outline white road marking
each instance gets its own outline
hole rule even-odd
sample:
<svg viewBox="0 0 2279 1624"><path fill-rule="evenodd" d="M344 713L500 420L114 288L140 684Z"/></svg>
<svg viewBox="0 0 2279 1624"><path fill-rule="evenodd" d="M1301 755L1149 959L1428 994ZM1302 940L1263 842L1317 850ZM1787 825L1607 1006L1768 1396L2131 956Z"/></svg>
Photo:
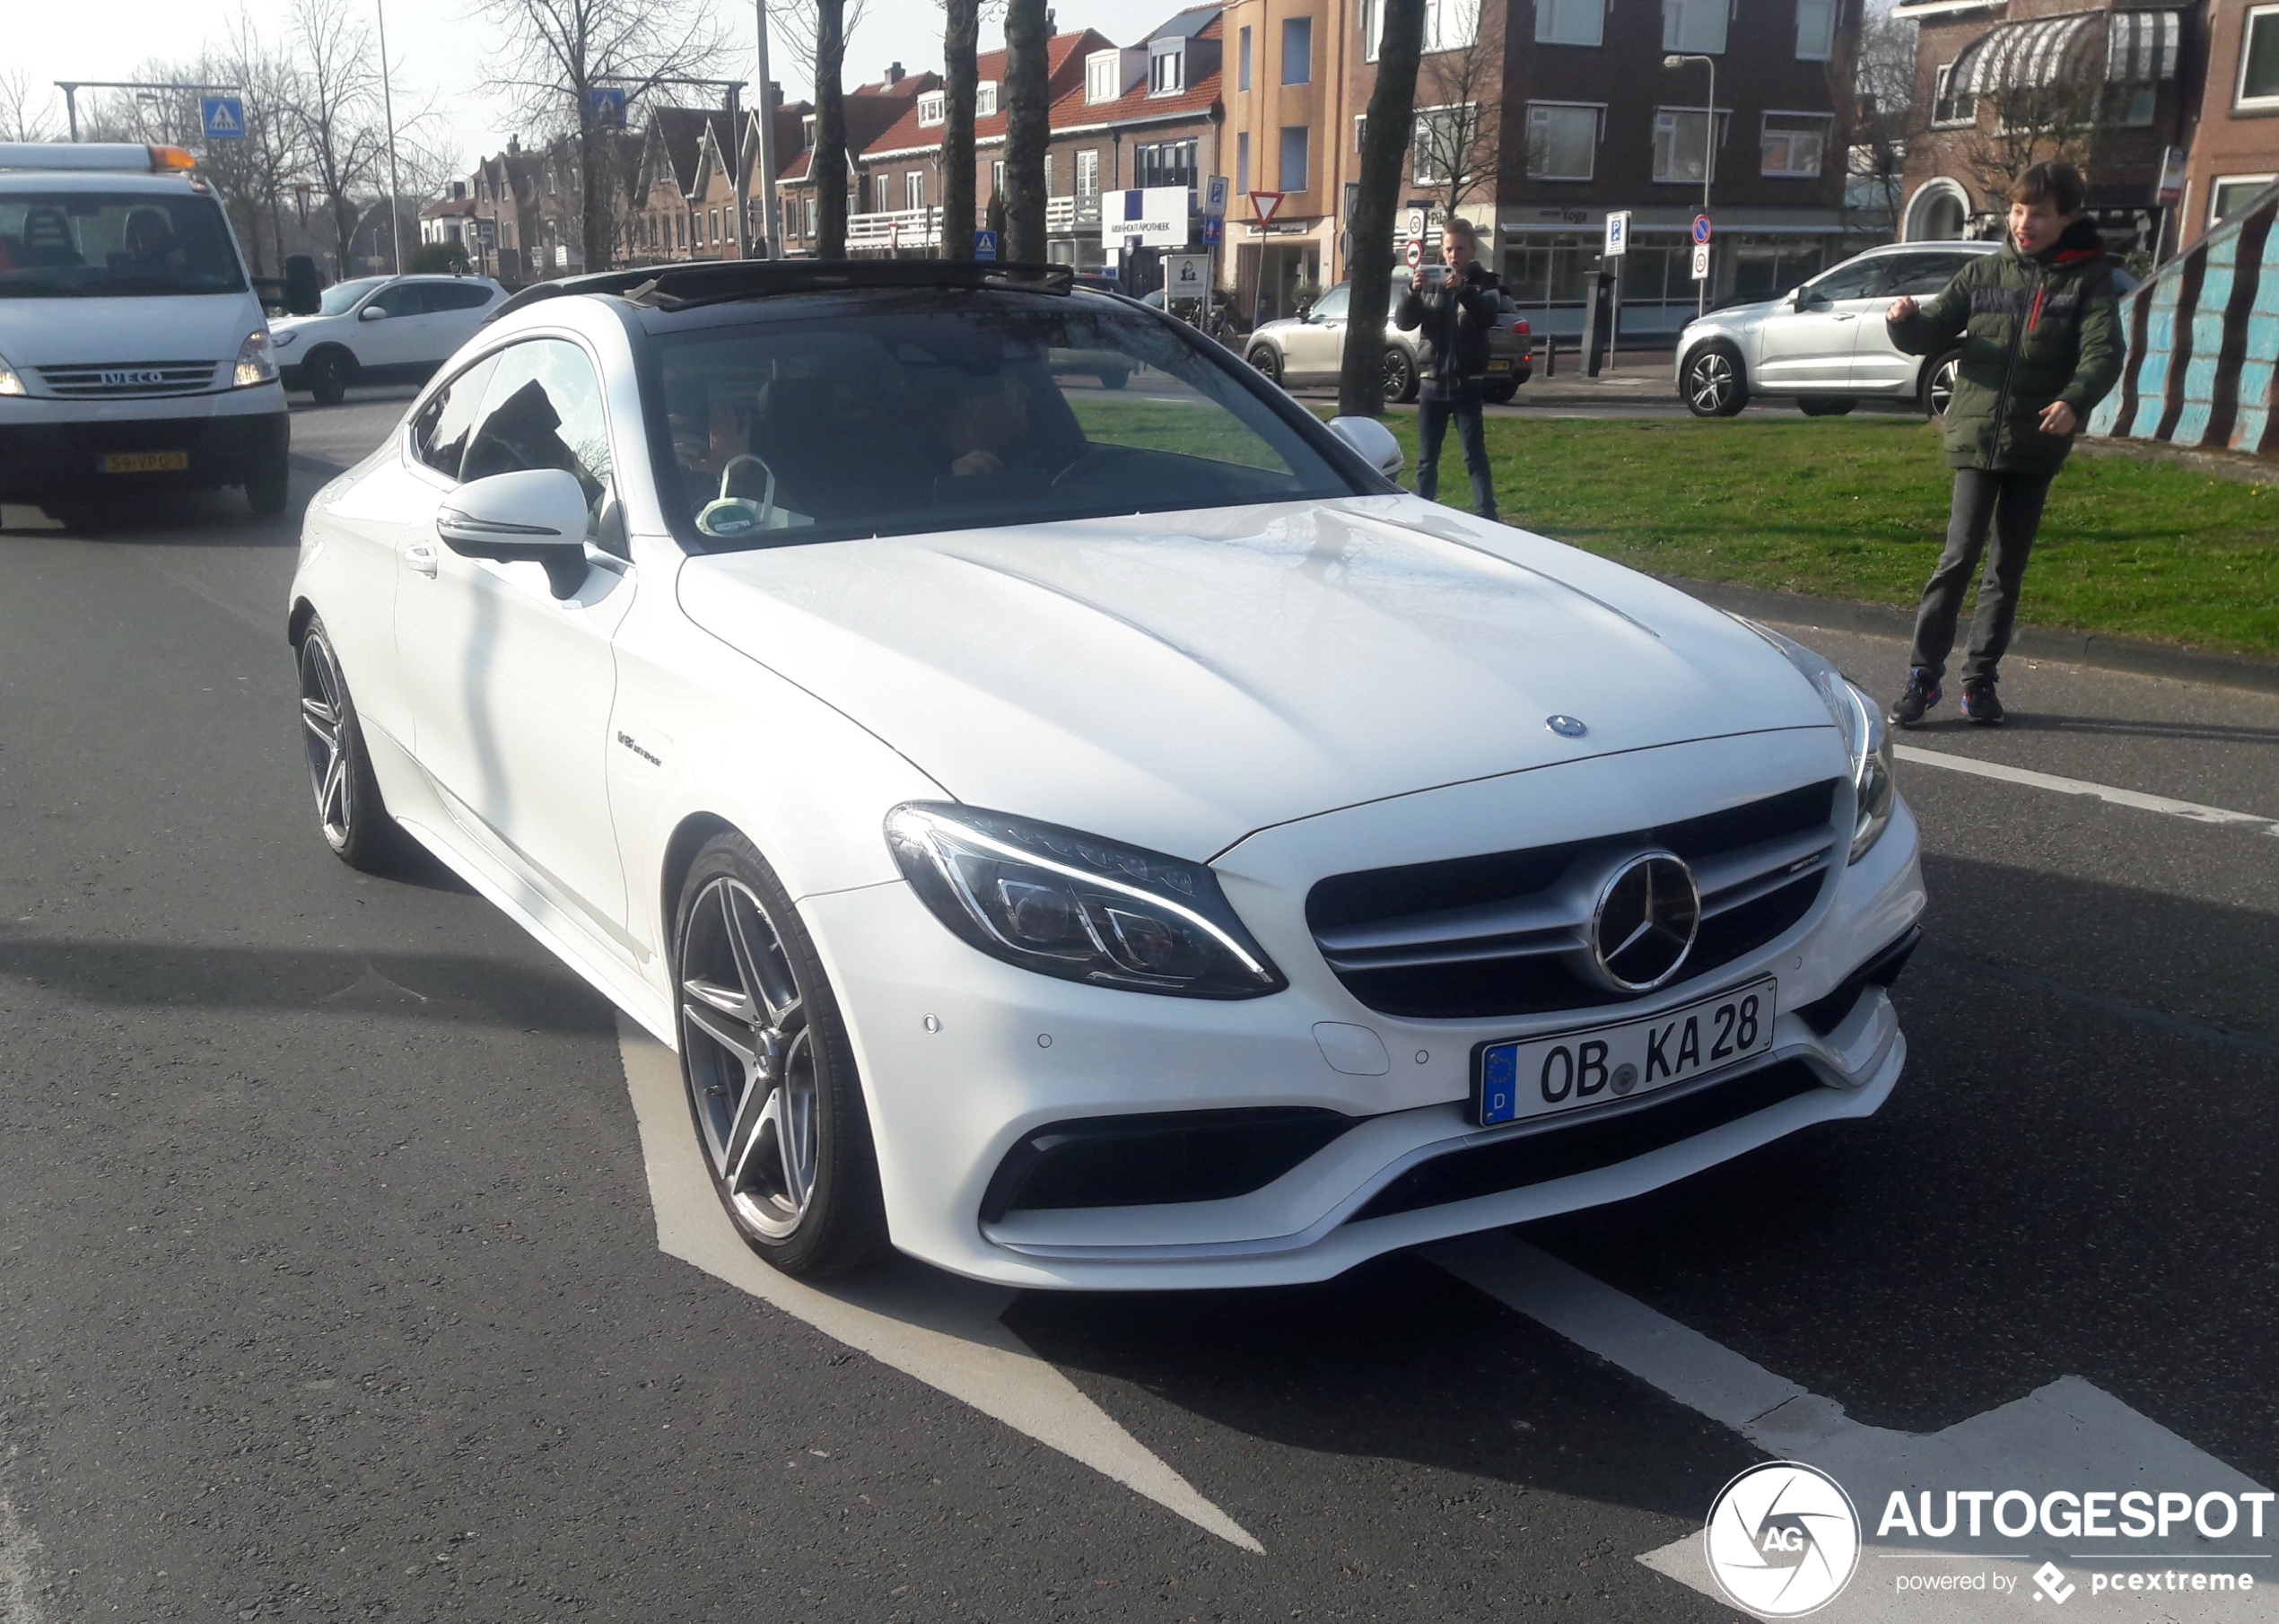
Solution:
<svg viewBox="0 0 2279 1624"><path fill-rule="evenodd" d="M2256 826L2267 834L2279 835L2279 819L2234 811L2012 766L1902 744L1894 746L1896 755L1902 761L2065 794L2091 797L2112 804L2210 824Z"/></svg>
<svg viewBox="0 0 2279 1624"><path fill-rule="evenodd" d="M42 1615L36 1567L40 1544L6 1492L4 1467L0 1467L0 1624L39 1624ZM9 1452L12 1462L16 1452L12 1445Z"/></svg>
<svg viewBox="0 0 2279 1624"><path fill-rule="evenodd" d="M1964 1541L1904 1548L1875 1540L1882 1512L1893 1490L2018 1489L2039 1495L2056 1489L2242 1493L2257 1484L2080 1377L2065 1376L2015 1401L1932 1434L1916 1435L1854 1422L1838 1404L1807 1391L1515 1236L1500 1231L1435 1244L1423 1253L1463 1280L1742 1436L1775 1456L1811 1463L1834 1476L1849 1492L1863 1519L1863 1563L1847 1588L1820 1617L1837 1624L1919 1624L2004 1616L2036 1590L2028 1576L2054 1554L2079 1591L2072 1600L2090 1604L2092 1572L2127 1571L2112 1559L2141 1553L2118 1548L2093 1565L2065 1560L2093 1540L2024 1558L1993 1551L2014 1541L1986 1541L1987 1554L1955 1557ZM2279 1574L2270 1558L2279 1527L2266 1522L2271 1539L2235 1546L2259 1559L2233 1561L2228 1570L2256 1575L2253 1593L2190 1595L2192 1620L2279 1620ZM2013 1573L2020 1587L2007 1594L1897 1593L1899 1572L1932 1570ZM1646 1565L1721 1601L1698 1536L1694 1534L1638 1558ZM2143 1592L2131 1597L2095 1596L2094 1615L2128 1611L2141 1620L2151 1604ZM2173 1566L2215 1568L2210 1543L2199 1541L2189 1559Z"/></svg>
<svg viewBox="0 0 2279 1624"><path fill-rule="evenodd" d="M1056 1367L1035 1354L999 1320L1017 1292L953 1276L906 1259L855 1280L814 1287L789 1279L762 1262L735 1233L711 1187L696 1146L676 1055L625 1017L619 1017L620 1052L641 1134L660 1250L737 1287L832 1337L1068 1455L1243 1550L1263 1554L1260 1543L1104 1411Z"/></svg>

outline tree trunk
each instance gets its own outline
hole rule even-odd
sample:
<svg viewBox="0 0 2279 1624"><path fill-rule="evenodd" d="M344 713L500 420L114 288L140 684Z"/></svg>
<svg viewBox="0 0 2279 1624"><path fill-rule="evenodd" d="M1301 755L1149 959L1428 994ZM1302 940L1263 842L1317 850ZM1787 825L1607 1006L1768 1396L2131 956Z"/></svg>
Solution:
<svg viewBox="0 0 2279 1624"><path fill-rule="evenodd" d="M809 169L817 201L817 255L824 259L845 258L848 206L844 111L842 83L844 49L844 0L816 0L816 138Z"/></svg>
<svg viewBox="0 0 2279 1624"><path fill-rule="evenodd" d="M1005 258L1017 262L1042 263L1047 258L1044 160L1049 141L1047 44L1049 31L1044 0L1009 0L1006 19L1007 66L1002 95L1008 119L1007 145L1008 237Z"/></svg>
<svg viewBox="0 0 2279 1624"><path fill-rule="evenodd" d="M1390 301L1394 214L1413 124L1416 87L1425 22L1424 0L1384 0L1384 15L1375 85L1367 114L1358 194L1353 213L1348 274L1351 288L1339 388L1340 415L1377 416L1383 411L1384 331Z"/></svg>
<svg viewBox="0 0 2279 1624"><path fill-rule="evenodd" d="M941 160L943 184L940 253L944 258L965 259L972 258L975 213L976 170L974 150L979 0L947 0L944 39L946 121Z"/></svg>

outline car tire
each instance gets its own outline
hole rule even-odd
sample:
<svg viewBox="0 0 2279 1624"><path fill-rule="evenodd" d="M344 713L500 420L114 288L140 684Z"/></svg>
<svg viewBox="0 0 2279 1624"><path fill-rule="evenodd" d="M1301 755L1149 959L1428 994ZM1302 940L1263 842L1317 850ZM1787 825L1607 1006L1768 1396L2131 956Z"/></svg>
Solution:
<svg viewBox="0 0 2279 1624"><path fill-rule="evenodd" d="M1689 411L1697 417L1729 417L1739 413L1748 403L1745 372L1737 349L1722 341L1705 345L1690 355L1685 364L1681 392Z"/></svg>
<svg viewBox="0 0 2279 1624"><path fill-rule="evenodd" d="M1253 347L1246 357L1251 366L1271 382L1279 386L1282 383L1283 370L1281 358L1279 352L1270 344L1262 343Z"/></svg>
<svg viewBox="0 0 2279 1624"><path fill-rule="evenodd" d="M738 1232L762 1258L786 1275L810 1279L842 1273L876 1261L890 1250L870 1127L851 1049L818 956L797 911L770 867L744 836L731 831L716 835L699 851L680 889L672 951L682 1070L698 1148L716 1194Z"/></svg>
<svg viewBox="0 0 2279 1624"><path fill-rule="evenodd" d="M1810 417L1839 416L1848 415L1856 407L1857 401L1854 398L1801 397L1797 403L1800 413Z"/></svg>
<svg viewBox="0 0 2279 1624"><path fill-rule="evenodd" d="M1113 390L1125 388L1132 375L1129 370L1118 371L1113 370L1097 374L1099 383L1105 389Z"/></svg>
<svg viewBox="0 0 2279 1624"><path fill-rule="evenodd" d="M317 404L328 406L341 404L354 371L354 362L339 351L327 351L311 357L304 366L304 377L310 393Z"/></svg>
<svg viewBox="0 0 2279 1624"><path fill-rule="evenodd" d="M1415 400L1419 389L1418 371L1413 360L1405 350L1397 345L1388 345L1384 353L1384 392L1386 402L1405 404Z"/></svg>
<svg viewBox="0 0 2279 1624"><path fill-rule="evenodd" d="M1938 355L1926 364L1922 374L1919 394L1919 404L1925 416L1934 420L1942 418L1952 400L1958 377L1961 350L1955 349Z"/></svg>
<svg viewBox="0 0 2279 1624"><path fill-rule="evenodd" d="M1510 403L1516 396L1520 385L1515 380L1482 385L1481 397L1486 403L1500 405Z"/></svg>
<svg viewBox="0 0 2279 1624"><path fill-rule="evenodd" d="M286 454L281 450L266 455L243 482L243 489L252 512L258 517L274 517L283 513L287 503L289 485L289 461Z"/></svg>
<svg viewBox="0 0 2279 1624"><path fill-rule="evenodd" d="M373 772L354 702L321 619L312 619L302 633L297 653L300 685L301 732L322 836L336 856L360 872L380 872L388 869L400 848L401 831L387 809Z"/></svg>

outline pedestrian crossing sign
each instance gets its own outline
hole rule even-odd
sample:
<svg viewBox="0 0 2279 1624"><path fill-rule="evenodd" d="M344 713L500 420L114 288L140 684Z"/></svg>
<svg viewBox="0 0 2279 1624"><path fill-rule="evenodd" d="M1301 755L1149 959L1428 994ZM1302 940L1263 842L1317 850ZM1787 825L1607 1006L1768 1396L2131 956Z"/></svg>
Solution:
<svg viewBox="0 0 2279 1624"><path fill-rule="evenodd" d="M202 115L204 134L207 139L241 139L246 135L242 98L233 96L206 96L202 99Z"/></svg>

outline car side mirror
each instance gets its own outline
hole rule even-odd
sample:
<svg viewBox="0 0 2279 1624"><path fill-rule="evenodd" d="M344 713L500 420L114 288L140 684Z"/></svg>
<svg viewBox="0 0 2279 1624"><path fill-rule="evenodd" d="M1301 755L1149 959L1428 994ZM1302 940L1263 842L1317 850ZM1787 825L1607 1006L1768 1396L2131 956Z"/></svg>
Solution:
<svg viewBox="0 0 2279 1624"><path fill-rule="evenodd" d="M359 312L359 320L367 322L386 319L388 313L386 310L375 304L368 304Z"/></svg>
<svg viewBox="0 0 2279 1624"><path fill-rule="evenodd" d="M1405 457L1393 433L1379 420L1364 416L1341 416L1332 419L1328 425L1332 432L1388 479L1397 479L1405 466Z"/></svg>
<svg viewBox="0 0 2279 1624"><path fill-rule="evenodd" d="M516 471L477 479L461 485L446 499L437 516L436 529L444 545L463 556L505 562L537 562L545 568L554 597L563 600L574 596L582 585L589 567L585 551L589 512L585 491L576 477L563 469L544 468Z"/></svg>
<svg viewBox="0 0 2279 1624"><path fill-rule="evenodd" d="M1801 312L1810 308L1812 299L1810 290L1805 287L1800 286L1791 293L1789 301L1793 310Z"/></svg>

